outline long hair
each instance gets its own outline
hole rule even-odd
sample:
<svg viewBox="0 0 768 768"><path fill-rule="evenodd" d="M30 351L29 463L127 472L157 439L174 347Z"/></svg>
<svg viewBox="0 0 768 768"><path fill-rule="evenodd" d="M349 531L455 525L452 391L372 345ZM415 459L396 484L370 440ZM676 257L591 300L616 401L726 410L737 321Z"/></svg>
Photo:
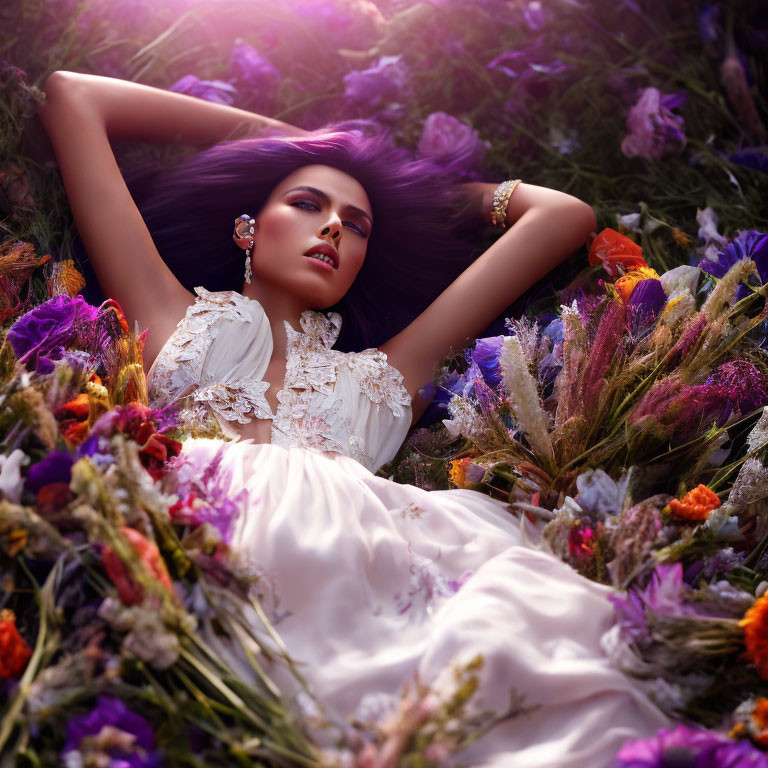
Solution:
<svg viewBox="0 0 768 768"><path fill-rule="evenodd" d="M274 188L292 172L305 165L322 164L347 172L364 187L372 207L373 225L364 264L352 287L338 304L324 309L340 312L343 322L336 348L347 351L379 346L400 331L464 270L474 257L472 213L465 198L457 196L454 189L460 175L448 164L441 164L394 146L388 137L367 120L333 124L299 137L272 135L221 142L190 157L171 169L146 164L125 170L126 181L162 258L188 291L200 285L210 290L242 290L244 255L231 239L234 219L244 212L256 217Z"/></svg>

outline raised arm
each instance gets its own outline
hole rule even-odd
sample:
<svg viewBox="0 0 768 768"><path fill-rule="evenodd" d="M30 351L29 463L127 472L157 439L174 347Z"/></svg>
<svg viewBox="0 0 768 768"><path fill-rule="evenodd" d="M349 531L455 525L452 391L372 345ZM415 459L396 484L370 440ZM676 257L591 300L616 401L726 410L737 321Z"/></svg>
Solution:
<svg viewBox="0 0 768 768"><path fill-rule="evenodd" d="M194 298L178 281L163 261L122 177L110 144L110 139L130 139L161 143L180 142L200 146L210 145L230 137L239 129L245 136L270 125L298 136L306 131L266 117L188 96L119 79L61 71L49 75L45 85L46 102L38 109L42 124L52 143L77 229L104 293L120 302L130 324L149 329L145 350L145 366L149 366Z"/></svg>
<svg viewBox="0 0 768 768"><path fill-rule="evenodd" d="M506 211L510 228L433 301L411 324L381 347L392 365L403 374L405 385L414 400L414 422L419 418L428 403L416 394L432 378L436 364L452 350L459 352L522 294L576 250L596 227L596 220L591 207L578 199L559 191L528 184L520 184L511 197ZM491 200L496 184L473 183L463 186L476 200L486 219L490 222Z"/></svg>

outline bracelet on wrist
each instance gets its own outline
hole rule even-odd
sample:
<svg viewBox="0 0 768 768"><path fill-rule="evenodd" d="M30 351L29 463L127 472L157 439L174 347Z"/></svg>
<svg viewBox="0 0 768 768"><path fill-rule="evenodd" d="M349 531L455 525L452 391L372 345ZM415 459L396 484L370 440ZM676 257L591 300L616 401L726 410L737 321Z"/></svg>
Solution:
<svg viewBox="0 0 768 768"><path fill-rule="evenodd" d="M506 213L508 204L512 194L521 182L520 179L502 181L494 192L491 214L492 225L498 227L503 230L507 228Z"/></svg>

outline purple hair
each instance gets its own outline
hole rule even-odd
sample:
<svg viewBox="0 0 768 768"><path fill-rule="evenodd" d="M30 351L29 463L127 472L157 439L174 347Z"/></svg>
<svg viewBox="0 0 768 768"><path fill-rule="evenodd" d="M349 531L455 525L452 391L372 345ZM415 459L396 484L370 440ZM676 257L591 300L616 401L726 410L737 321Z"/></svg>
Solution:
<svg viewBox="0 0 768 768"><path fill-rule="evenodd" d="M189 291L199 284L210 290L242 290L244 254L232 241L233 220L244 211L256 217L274 188L292 172L306 165L323 164L348 173L364 187L372 206L373 225L364 264L352 288L338 304L324 309L341 312L343 322L337 348L346 351L379 346L404 328L472 261L477 243L477 214L465 199L455 194L459 173L430 159L414 157L410 151L395 147L387 135L368 121L350 121L329 126L299 137L273 135L222 142L189 157L174 168L136 167L126 173L126 180L162 258Z"/></svg>

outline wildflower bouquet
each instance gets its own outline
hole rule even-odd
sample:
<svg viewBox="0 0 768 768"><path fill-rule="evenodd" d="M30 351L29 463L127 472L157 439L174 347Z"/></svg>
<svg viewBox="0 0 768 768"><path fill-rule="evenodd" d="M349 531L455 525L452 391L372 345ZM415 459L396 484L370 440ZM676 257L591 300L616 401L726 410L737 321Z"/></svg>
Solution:
<svg viewBox="0 0 768 768"><path fill-rule="evenodd" d="M3 693L0 765L14 765L20 758L35 764L93 764L120 758L136 766L213 764L316 765L319 757L262 664L284 667L302 683L255 595L256 586L227 564L227 522L235 504L195 481L168 488L161 483L167 462L179 454L175 414L148 408L141 359L143 337L131 335L118 305L110 300L97 309L64 292L31 309L3 333L0 349L0 397L5 451L0 459L0 569L4 586L0 614L0 683ZM256 683L246 681L200 635L206 623L245 649Z"/></svg>

